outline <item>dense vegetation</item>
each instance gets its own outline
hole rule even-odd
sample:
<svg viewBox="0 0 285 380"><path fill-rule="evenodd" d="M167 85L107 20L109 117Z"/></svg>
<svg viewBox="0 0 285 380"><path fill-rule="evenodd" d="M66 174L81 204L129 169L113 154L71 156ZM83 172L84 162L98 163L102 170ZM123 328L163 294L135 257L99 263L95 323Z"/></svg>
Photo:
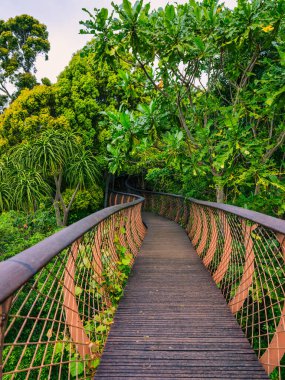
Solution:
<svg viewBox="0 0 285 380"><path fill-rule="evenodd" d="M115 13L109 15L106 9L96 10L85 23L83 32L89 32L95 36L93 45L86 47L85 52L94 51L96 62L109 62L113 64L124 57L128 51L133 53L126 61L134 68L140 68L145 74L146 87L152 90L151 101L135 110L124 106L113 114L109 114L113 139L108 148L113 172L131 172L141 173L158 189L182 193L201 198L233 203L280 216L284 215L284 141L285 137L284 114L284 63L284 18L285 6L284 1L239 0L235 10L230 10L213 0L205 0L200 3L191 0L182 5L167 5L164 9L152 10L140 0L132 7L130 2L124 0L122 6L114 6Z"/></svg>
<svg viewBox="0 0 285 380"><path fill-rule="evenodd" d="M104 194L111 177L132 175L138 178L141 185L153 189L204 199L231 203L281 217L285 215L284 145L285 137L285 1L239 0L236 9L230 10L216 0L189 1L151 11L149 4L138 1L133 5L127 0L121 6L113 5L115 11L110 14L104 8L90 12L86 10L89 19L82 22L82 33L90 33L95 38L81 51L76 53L53 85L46 77L40 85L35 78L35 60L38 54L47 54L49 50L48 34L45 25L25 14L0 23L0 160L0 260L6 259L69 224L102 207ZM119 252L120 296L129 270L130 258L125 257L125 252ZM14 86L13 94L9 92L10 85ZM117 306L118 296L111 305ZM75 367L74 377L79 374Z"/></svg>
<svg viewBox="0 0 285 380"><path fill-rule="evenodd" d="M154 189L177 193L198 198L231 203L281 217L285 213L284 156L285 127L284 122L285 63L284 24L285 3L281 1L241 0L235 9L231 10L213 0L205 0L200 3L191 0L182 5L169 5L154 11L140 0L134 5L125 0L121 6L114 5L114 13L108 14L107 8L88 12L89 20L80 22L83 26L82 33L91 33L95 38L80 52L76 53L55 84L46 79L40 85L34 81L18 86L19 78L25 74L33 75L35 57L41 53L47 54L49 48L46 27L25 14L1 23L1 89L5 92L5 83L10 82L18 87L0 118L0 205L3 211L0 224L7 223L8 215L23 214L30 220L39 212L55 214L54 229L73 221L102 206L104 188L111 175L137 175L144 185ZM25 39L15 45L19 28L25 29ZM70 141L67 145L59 141Z"/></svg>

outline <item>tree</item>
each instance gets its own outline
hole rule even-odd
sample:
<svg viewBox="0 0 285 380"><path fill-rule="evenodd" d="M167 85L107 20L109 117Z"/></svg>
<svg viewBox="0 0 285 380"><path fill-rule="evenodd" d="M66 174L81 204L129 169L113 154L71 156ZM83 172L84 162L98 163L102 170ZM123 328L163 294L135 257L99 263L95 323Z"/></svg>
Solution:
<svg viewBox="0 0 285 380"><path fill-rule="evenodd" d="M10 101L16 97L23 88L32 88L36 83L36 79L34 75L36 71L35 66L36 57L40 54L44 54L46 59L48 58L47 54L50 48L46 26L31 16L25 14L6 20L8 21L0 20L0 83L1 101L0 106L3 107L6 101ZM16 87L16 91L11 94L8 84L12 85Z"/></svg>
<svg viewBox="0 0 285 380"><path fill-rule="evenodd" d="M84 138L87 145L98 148L98 141L100 133L107 127L102 122L104 118L102 112L109 111L113 111L122 105L126 108L130 108L135 109L140 102L144 100L145 96L144 77L142 73L137 70L130 75L130 65L122 61L117 62L113 66L105 62L94 63L94 53L83 54L83 52L79 52L74 55L69 64L59 76L57 84L55 86L57 112L64 116L69 122L71 128L80 132Z"/></svg>
<svg viewBox="0 0 285 380"><path fill-rule="evenodd" d="M66 226L68 221L69 212L76 197L78 190L87 186L91 186L98 178L98 166L95 157L82 144L82 139L77 135L70 132L62 131L46 130L36 140L21 145L8 156L8 160L2 166L2 179L6 187L3 188L0 200L3 199L2 204L2 209L6 203L11 208L24 209L27 211L35 209L38 202L49 196L52 201L58 226ZM67 204L64 199L63 192L66 187L73 189L71 196ZM7 195L7 187L9 190L9 199Z"/></svg>
<svg viewBox="0 0 285 380"><path fill-rule="evenodd" d="M269 2L240 0L235 10L229 10L215 0L206 0L199 2L191 0L182 5L171 5L151 11L149 4L143 5L143 1L137 1L133 7L129 0L124 0L121 6L113 5L115 11L109 15L106 9L96 10L83 25L96 37L92 49L95 53L96 62L103 60L115 61L129 54L128 63L144 72L147 81L156 93L155 99L164 99L184 132L188 150L182 161L182 169L188 182L190 176L206 178L210 188L215 188L217 201L236 200L243 190L250 195L253 187L257 196L261 185L266 192L269 187L285 191L280 174L284 137L284 120L280 109L284 110L284 103L280 104L284 88L284 81L274 82L273 72L281 74L284 57L284 25L285 5L283 0ZM274 84L274 95L269 97L269 80Z"/></svg>
<svg viewBox="0 0 285 380"><path fill-rule="evenodd" d="M31 141L35 136L40 135L45 129L70 129L70 124L66 117L60 114L57 108L57 94L55 86L39 85L30 90L27 89L23 90L17 99L13 101L0 117L0 152L5 151L16 145L26 141Z"/></svg>

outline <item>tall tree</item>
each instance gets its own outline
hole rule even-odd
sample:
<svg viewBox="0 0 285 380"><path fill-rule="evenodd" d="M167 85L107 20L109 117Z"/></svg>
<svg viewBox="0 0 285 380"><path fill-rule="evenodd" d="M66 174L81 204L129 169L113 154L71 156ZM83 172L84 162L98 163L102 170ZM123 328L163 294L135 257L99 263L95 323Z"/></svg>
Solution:
<svg viewBox="0 0 285 380"><path fill-rule="evenodd" d="M36 71L35 64L36 59L39 54L44 54L46 59L48 59L48 52L50 48L50 44L48 40L48 34L46 26L31 16L25 14L6 20L8 21L0 20L0 94L1 92L0 105L3 107L6 102L14 99L22 88L32 88L36 83L36 79L34 75ZM16 87L16 91L11 92L9 84Z"/></svg>

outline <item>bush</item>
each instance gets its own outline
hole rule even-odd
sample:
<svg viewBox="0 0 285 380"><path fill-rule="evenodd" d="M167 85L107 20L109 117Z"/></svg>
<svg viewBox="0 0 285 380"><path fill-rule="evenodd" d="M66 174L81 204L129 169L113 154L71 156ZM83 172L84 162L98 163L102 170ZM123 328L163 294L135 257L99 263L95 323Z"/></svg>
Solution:
<svg viewBox="0 0 285 380"><path fill-rule="evenodd" d="M41 209L32 214L27 214L23 212L14 211L4 212L0 215L0 261L5 260L26 249L42 240L57 231L57 229L54 214L52 210L41 210Z"/></svg>
<svg viewBox="0 0 285 380"><path fill-rule="evenodd" d="M69 218L69 224L73 223L78 220L102 208L103 206L104 193L102 189L97 185L93 185L89 189L85 189L79 190L76 196L71 208L71 212ZM72 196L74 189L66 189L63 194L65 204L68 204Z"/></svg>

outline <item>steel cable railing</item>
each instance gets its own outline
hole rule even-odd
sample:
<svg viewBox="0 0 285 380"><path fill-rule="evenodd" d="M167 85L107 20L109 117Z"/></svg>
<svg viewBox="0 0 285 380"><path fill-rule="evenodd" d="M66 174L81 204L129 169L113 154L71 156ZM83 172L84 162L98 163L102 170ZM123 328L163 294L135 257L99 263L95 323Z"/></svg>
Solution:
<svg viewBox="0 0 285 380"><path fill-rule="evenodd" d="M142 242L146 230L141 218L142 197L117 193L111 196L111 202L121 204L104 209L70 226L21 253L5 261L0 263L0 379L59 379L92 378L98 364L116 308L135 257Z"/></svg>
<svg viewBox="0 0 285 380"><path fill-rule="evenodd" d="M231 310L250 342L266 371L272 379L285 379L285 225L285 221L252 211L233 206L189 199L176 195L150 192L133 188L127 185L129 190L135 191L145 197L144 210L154 212L175 221L184 227L198 254L224 296Z"/></svg>

